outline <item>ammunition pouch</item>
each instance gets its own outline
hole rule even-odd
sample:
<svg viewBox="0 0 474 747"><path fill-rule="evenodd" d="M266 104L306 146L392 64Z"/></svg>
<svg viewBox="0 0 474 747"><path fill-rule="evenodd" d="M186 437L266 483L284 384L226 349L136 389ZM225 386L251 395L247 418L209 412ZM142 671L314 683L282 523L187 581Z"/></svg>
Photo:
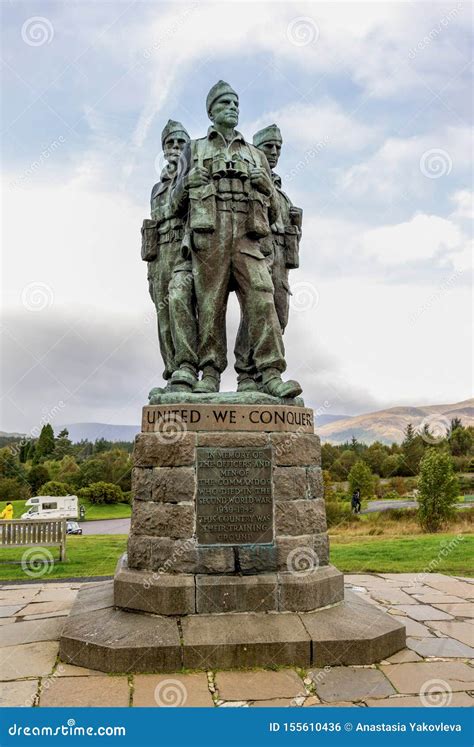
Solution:
<svg viewBox="0 0 474 747"><path fill-rule="evenodd" d="M271 231L269 223L268 211L269 205L269 199L260 193L254 190L248 195L248 201L247 235L253 239L258 239L263 238L269 235Z"/></svg>
<svg viewBox="0 0 474 747"><path fill-rule="evenodd" d="M190 214L189 217L189 227L192 231L201 232L211 232L215 230L216 216L216 185L212 182L202 186L189 189Z"/></svg>
<svg viewBox="0 0 474 747"><path fill-rule="evenodd" d="M285 249L285 266L289 269L295 269L299 267L299 239L300 235L299 230L296 226L286 226L285 229L284 241Z"/></svg>
<svg viewBox="0 0 474 747"><path fill-rule="evenodd" d="M144 219L141 230L142 239L141 248L141 259L148 262L155 260L158 255L158 234L157 229L158 223L156 220L148 219Z"/></svg>

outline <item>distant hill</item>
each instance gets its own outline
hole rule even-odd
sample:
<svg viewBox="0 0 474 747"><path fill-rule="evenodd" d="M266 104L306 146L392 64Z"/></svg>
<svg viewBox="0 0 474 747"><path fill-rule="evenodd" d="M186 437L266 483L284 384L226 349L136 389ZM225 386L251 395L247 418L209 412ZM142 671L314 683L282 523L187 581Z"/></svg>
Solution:
<svg viewBox="0 0 474 747"><path fill-rule="evenodd" d="M55 427L55 431L56 435L62 428L68 428L70 439L74 442L78 442L82 440L88 440L92 442L102 438L109 441L123 441L132 442L141 429L140 425L119 425L99 423L75 423Z"/></svg>
<svg viewBox="0 0 474 747"><path fill-rule="evenodd" d="M335 423L336 421L347 420L351 419L351 416L345 415L319 414L315 416L316 428L318 429L323 426L329 424Z"/></svg>
<svg viewBox="0 0 474 747"><path fill-rule="evenodd" d="M377 440L387 444L395 442L400 443L403 439L403 431L410 422L416 427L420 427L426 422L432 431L444 430L445 424L449 424L451 418L459 417L465 426L474 426L474 398L457 403L423 406L395 407L328 423L319 426L317 421L316 429L322 440L336 444L351 440L354 435L360 442L371 443Z"/></svg>

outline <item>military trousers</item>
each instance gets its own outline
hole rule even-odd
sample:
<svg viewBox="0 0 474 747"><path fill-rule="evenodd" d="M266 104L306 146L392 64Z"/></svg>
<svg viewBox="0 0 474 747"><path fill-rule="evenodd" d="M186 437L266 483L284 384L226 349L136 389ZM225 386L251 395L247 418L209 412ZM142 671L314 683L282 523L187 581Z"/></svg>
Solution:
<svg viewBox="0 0 474 747"><path fill-rule="evenodd" d="M196 308L191 260L183 260L181 253L181 240L159 244L158 259L148 263L148 271L149 291L156 308L160 350L165 368L162 378L169 379L174 371L184 364L196 370L198 366L197 324L195 309Z"/></svg>
<svg viewBox="0 0 474 747"><path fill-rule="evenodd" d="M231 289L236 291L241 309L241 314L247 319L247 336L248 352L259 371L271 367L282 372L286 368L281 330L275 308L271 276L265 260L260 250L259 242L247 236L247 220L246 203L230 201L218 202L215 230L208 233L194 233L192 238L194 250L192 254L193 273L199 320L199 367L212 366L220 372L224 371L227 364L226 312L229 293Z"/></svg>
<svg viewBox="0 0 474 747"><path fill-rule="evenodd" d="M275 308L280 326L283 334L287 325L289 316L289 302L290 292L288 278L288 268L286 267L284 247L275 242L273 248L272 254L264 258L271 273L273 288ZM253 377L257 375L257 368L252 357L252 351L248 341L247 319L245 313L241 318L234 349L235 359L235 368L240 377L245 374Z"/></svg>

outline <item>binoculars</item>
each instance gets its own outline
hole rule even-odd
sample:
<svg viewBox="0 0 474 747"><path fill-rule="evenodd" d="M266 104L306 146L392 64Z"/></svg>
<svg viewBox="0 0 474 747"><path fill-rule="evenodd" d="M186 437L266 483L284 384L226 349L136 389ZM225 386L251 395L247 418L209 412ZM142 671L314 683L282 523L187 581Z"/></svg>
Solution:
<svg viewBox="0 0 474 747"><path fill-rule="evenodd" d="M236 178L245 179L249 177L249 168L247 162L242 159L237 153L232 160L227 160L221 156L215 156L212 161L211 170L213 178L221 178L225 177L230 178Z"/></svg>

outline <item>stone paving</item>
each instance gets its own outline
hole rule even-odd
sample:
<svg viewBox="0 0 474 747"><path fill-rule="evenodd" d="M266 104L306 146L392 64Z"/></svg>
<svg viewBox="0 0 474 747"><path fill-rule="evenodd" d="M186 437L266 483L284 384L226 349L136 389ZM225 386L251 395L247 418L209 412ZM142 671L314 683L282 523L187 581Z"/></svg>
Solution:
<svg viewBox="0 0 474 747"><path fill-rule="evenodd" d="M179 673L175 674L107 675L101 672L58 662L58 641L62 626L81 584L77 583L43 583L0 586L0 706L162 706L234 707L293 706L304 707L349 706L361 707L437 705L469 706L474 704L474 669L472 662L474 651L474 579L449 577L441 574L349 574L345 576L346 586L368 602L402 619L407 628L407 648L376 665L357 667L336 666L306 671L295 669Z"/></svg>

